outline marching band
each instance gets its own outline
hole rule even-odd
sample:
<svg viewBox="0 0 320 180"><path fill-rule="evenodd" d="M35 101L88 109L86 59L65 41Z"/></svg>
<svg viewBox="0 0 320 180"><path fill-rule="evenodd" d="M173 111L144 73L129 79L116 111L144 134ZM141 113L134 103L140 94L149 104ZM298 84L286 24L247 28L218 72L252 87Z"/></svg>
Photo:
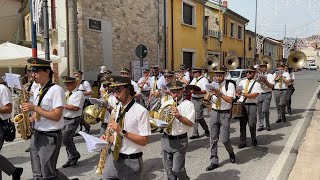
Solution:
<svg viewBox="0 0 320 180"><path fill-rule="evenodd" d="M198 129L199 123L205 132L204 136L210 138L210 164L205 170L210 171L219 167L219 161L217 149L219 138L224 145L229 155L230 162L235 164L236 158L230 139L230 125L232 118L238 118L240 125L240 140L239 149L247 147L246 128L248 123L253 146L258 146L256 131L271 130L269 109L273 93L275 100L278 116L276 123L286 122L286 113L291 114L291 98L294 91L294 75L292 69L288 69L288 65L281 63L274 74L269 73L268 64L262 61L258 65L259 71L253 67L248 67L246 77L237 84L230 79L227 67L216 66L212 69L213 77L212 81L203 75L203 68L182 66L176 71L162 70L157 64L150 69L143 69L143 75L137 83L130 78L130 70L126 68L121 68L121 76L114 76L102 65L99 77L100 99L103 103L99 105L99 113L95 115L96 123L101 122L100 138L108 142L108 148L100 155L99 170L103 179L141 179L143 168L143 147L147 145L151 131L150 119L154 118L166 122L166 126L160 128L162 161L166 175L166 179L190 179L185 168L185 162L188 145L188 129L193 129L190 139L200 138ZM80 124L84 125L88 134L90 130L90 123L85 121L84 114L85 108L91 104L90 99L92 92L90 83L82 78L83 72L76 70L72 77L64 76L63 80L66 90L52 82L53 72L50 65L51 62L37 58L31 58L27 61L30 65L29 71L33 80L28 89L30 101L21 104L22 111L29 112L30 117L26 118L32 123L32 132L30 146L31 165L34 179L69 179L56 168L57 161L62 143L65 145L68 157L67 161L62 167L66 168L77 164L80 156L73 139ZM5 86L0 84L0 151L4 141L4 123L10 121L12 108L11 91ZM11 167L6 171L4 167L0 162L0 168L15 179L20 179L23 169L14 167L10 162L5 167ZM209 125L204 119L203 113L207 107L210 117ZM160 112L157 117L151 115L151 111ZM1 162L8 162L0 155ZM191 94L191 100L186 99Z"/></svg>

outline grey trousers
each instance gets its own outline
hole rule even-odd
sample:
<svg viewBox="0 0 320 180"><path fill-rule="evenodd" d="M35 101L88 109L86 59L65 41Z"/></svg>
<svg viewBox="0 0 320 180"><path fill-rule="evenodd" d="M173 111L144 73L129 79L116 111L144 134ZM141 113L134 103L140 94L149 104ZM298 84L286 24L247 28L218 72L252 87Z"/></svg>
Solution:
<svg viewBox="0 0 320 180"><path fill-rule="evenodd" d="M294 86L292 85L288 86L288 87L286 95L286 107L288 111L291 111L291 102L292 96L295 90Z"/></svg>
<svg viewBox="0 0 320 180"><path fill-rule="evenodd" d="M135 159L124 159L120 158L116 161L114 161L114 159L113 155L110 150L108 154L108 155L103 173L103 180L140 180L143 168L143 162L142 157Z"/></svg>
<svg viewBox="0 0 320 180"><path fill-rule="evenodd" d="M3 126L0 125L0 152L2 148L4 143L4 131Z"/></svg>
<svg viewBox="0 0 320 180"><path fill-rule="evenodd" d="M1 155L0 156L0 180L2 180L2 171L6 173L9 176L11 176L14 172L16 168L15 167L9 160L8 162L8 159Z"/></svg>
<svg viewBox="0 0 320 180"><path fill-rule="evenodd" d="M161 137L161 144L162 160L166 174L167 178L167 180L177 180L175 179L182 180L187 180L191 179L188 176L186 172L185 165L185 157L188 145L188 139L187 137L183 139L169 139L165 137Z"/></svg>
<svg viewBox="0 0 320 180"><path fill-rule="evenodd" d="M108 123L101 123L100 132L99 137L103 135L104 133L105 135L105 132L108 126Z"/></svg>
<svg viewBox="0 0 320 180"><path fill-rule="evenodd" d="M267 92L269 93L259 94L257 98L258 100L257 108L258 113L259 127L270 126L269 115L270 117L270 111L269 111L271 99L272 99L272 94L271 92Z"/></svg>
<svg viewBox="0 0 320 180"><path fill-rule="evenodd" d="M66 120L65 118L65 123L64 127L62 131L63 139L63 144L65 145L67 154L68 154L68 159L70 160L78 158L80 155L75 146L73 139L74 136L78 126L79 126L81 119L81 117L77 117L71 120Z"/></svg>
<svg viewBox="0 0 320 180"><path fill-rule="evenodd" d="M249 127L252 140L256 139L256 132L257 114L257 105L253 104L245 104L244 107L243 112L244 116L239 119L240 125L240 142L241 144L245 144L246 142L246 125L248 124Z"/></svg>
<svg viewBox="0 0 320 180"><path fill-rule="evenodd" d="M66 176L57 170L56 166L62 142L62 135L61 131L55 132L40 132L35 130L31 138L30 151L31 164L33 175L34 180L69 180Z"/></svg>
<svg viewBox="0 0 320 180"><path fill-rule="evenodd" d="M219 136L220 134L220 139L221 141L224 145L226 149L229 154L233 153L233 149L231 145L230 138L230 122L231 118L230 111L228 112L218 112L214 110L213 109L210 113L211 118L210 119L210 139L211 151L211 155L210 159L212 164L217 164L219 163L218 152L217 152Z"/></svg>
<svg viewBox="0 0 320 180"><path fill-rule="evenodd" d="M195 122L193 126L193 135L199 135L198 128L199 124L200 124L202 128L203 128L205 132L209 132L209 130L208 126L203 117L203 113L204 107L202 101L203 98L192 98L191 101L194 105L195 109Z"/></svg>
<svg viewBox="0 0 320 180"><path fill-rule="evenodd" d="M273 93L274 97L277 110L278 118L279 119L284 119L285 117L285 110L286 96L287 90L274 90Z"/></svg>

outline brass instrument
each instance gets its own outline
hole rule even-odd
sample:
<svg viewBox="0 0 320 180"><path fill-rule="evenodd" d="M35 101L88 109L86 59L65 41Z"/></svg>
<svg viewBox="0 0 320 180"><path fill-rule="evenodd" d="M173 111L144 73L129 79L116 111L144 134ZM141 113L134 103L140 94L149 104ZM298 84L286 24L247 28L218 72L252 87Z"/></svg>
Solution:
<svg viewBox="0 0 320 180"><path fill-rule="evenodd" d="M15 116L13 120L14 123L17 124L18 133L20 133L22 139L26 140L30 139L32 133L31 132L31 123L28 116L28 112L24 112L23 110L23 112ZM27 83L23 86L22 90L19 90L19 100L20 104L25 103L26 103L30 100L29 99L28 91L26 90L28 86L30 86L32 81L28 83Z"/></svg>
<svg viewBox="0 0 320 180"><path fill-rule="evenodd" d="M214 67L219 65L219 59L214 55L208 55L205 59L204 69L205 67L208 71L209 72L213 72L213 69Z"/></svg>
<svg viewBox="0 0 320 180"><path fill-rule="evenodd" d="M212 96L210 92L207 92L203 99L202 100L203 105L207 107L208 108L208 112L210 112L212 108L212 104L211 100Z"/></svg>
<svg viewBox="0 0 320 180"><path fill-rule="evenodd" d="M86 107L83 111L83 118L84 122L91 125L95 125L95 124L99 123L99 119L98 118L103 109L102 107L98 107L100 106L93 104L95 105L90 105Z"/></svg>
<svg viewBox="0 0 320 180"><path fill-rule="evenodd" d="M294 51L290 53L288 57L288 65L294 69L301 69L307 61L307 57L304 52L298 51Z"/></svg>
<svg viewBox="0 0 320 180"><path fill-rule="evenodd" d="M108 151L110 148L112 144L112 142L110 142L110 137L113 136L114 132L114 130L109 127L111 126L108 126L105 132L105 138L107 142L107 144L106 148L101 151L98 165L96 170L96 174L102 175L104 167L105 167L105 163L108 155ZM112 113L111 113L109 121L115 121L116 119L116 115L117 111L116 107Z"/></svg>
<svg viewBox="0 0 320 180"><path fill-rule="evenodd" d="M272 65L273 59L269 56L265 55L263 56L259 59L259 63L265 62L263 63L267 64L267 72L268 72L272 69Z"/></svg>
<svg viewBox="0 0 320 180"><path fill-rule="evenodd" d="M165 106L160 110L159 114L159 116L160 114L159 119L164 121L168 123L167 129L168 131L168 127L172 127L172 124L175 118L175 117L172 113L172 109L175 107L177 107L177 99L175 99L175 101L171 104L169 104Z"/></svg>
<svg viewBox="0 0 320 180"><path fill-rule="evenodd" d="M240 64L239 59L238 57L233 54L229 54L231 55L228 55L225 59L224 63L226 66L228 70L232 70L237 69Z"/></svg>

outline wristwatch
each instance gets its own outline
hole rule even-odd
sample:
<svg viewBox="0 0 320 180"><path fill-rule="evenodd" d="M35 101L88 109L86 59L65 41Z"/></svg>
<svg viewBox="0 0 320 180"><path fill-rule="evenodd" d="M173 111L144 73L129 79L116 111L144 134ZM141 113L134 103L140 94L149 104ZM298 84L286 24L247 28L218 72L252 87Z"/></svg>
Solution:
<svg viewBox="0 0 320 180"><path fill-rule="evenodd" d="M121 136L124 137L127 132L127 131L123 129L121 133Z"/></svg>

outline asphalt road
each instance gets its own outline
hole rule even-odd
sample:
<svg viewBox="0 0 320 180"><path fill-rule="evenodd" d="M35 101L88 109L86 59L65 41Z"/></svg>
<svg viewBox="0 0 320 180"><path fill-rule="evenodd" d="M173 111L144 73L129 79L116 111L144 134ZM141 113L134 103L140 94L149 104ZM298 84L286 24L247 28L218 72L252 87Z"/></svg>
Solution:
<svg viewBox="0 0 320 180"><path fill-rule="evenodd" d="M296 74L295 91L292 105L293 111L293 115L287 117L288 122L284 123L276 124L276 114L274 102L272 99L270 119L272 132L267 131L257 132L258 147L252 147L250 138L246 139L248 147L240 150L236 147L239 143L239 122L236 120L232 120L231 127L231 140L236 156L236 164L229 163L229 157L222 143L220 141L218 150L220 162L219 168L209 172L204 170L210 163L209 159L210 155L209 144L209 140L206 136L196 140L189 141L189 145L186 160L186 166L187 172L191 179L206 180L232 180L241 179L250 180L265 179L272 168L288 139L295 125L302 117L303 112L305 112L307 107L319 85L317 81L320 71L308 71L304 70ZM99 153L88 153L84 140L80 137L76 137L75 140L77 148L81 154L81 158L76 166L64 169L60 167L66 162L66 151L62 146L57 167L70 178L78 177L79 179L94 180L101 178L95 174L95 170L99 157ZM161 133L154 133L151 137L149 143L144 150L144 165L143 180L161 180L165 179L165 175L161 159L160 148L160 143ZM31 166L29 154L23 151L29 146L29 141L17 140L11 143L6 143L0 153L17 166L25 168L22 178L24 180L32 178ZM92 134L99 134L99 126L92 127ZM3 173L3 180L12 179ZM311 117L312 113L308 114L307 118ZM311 110L315 107L313 102ZM249 130L247 130L247 135L249 138ZM210 118L206 118L207 123ZM189 135L192 133L190 129ZM294 161L294 158L290 160Z"/></svg>

